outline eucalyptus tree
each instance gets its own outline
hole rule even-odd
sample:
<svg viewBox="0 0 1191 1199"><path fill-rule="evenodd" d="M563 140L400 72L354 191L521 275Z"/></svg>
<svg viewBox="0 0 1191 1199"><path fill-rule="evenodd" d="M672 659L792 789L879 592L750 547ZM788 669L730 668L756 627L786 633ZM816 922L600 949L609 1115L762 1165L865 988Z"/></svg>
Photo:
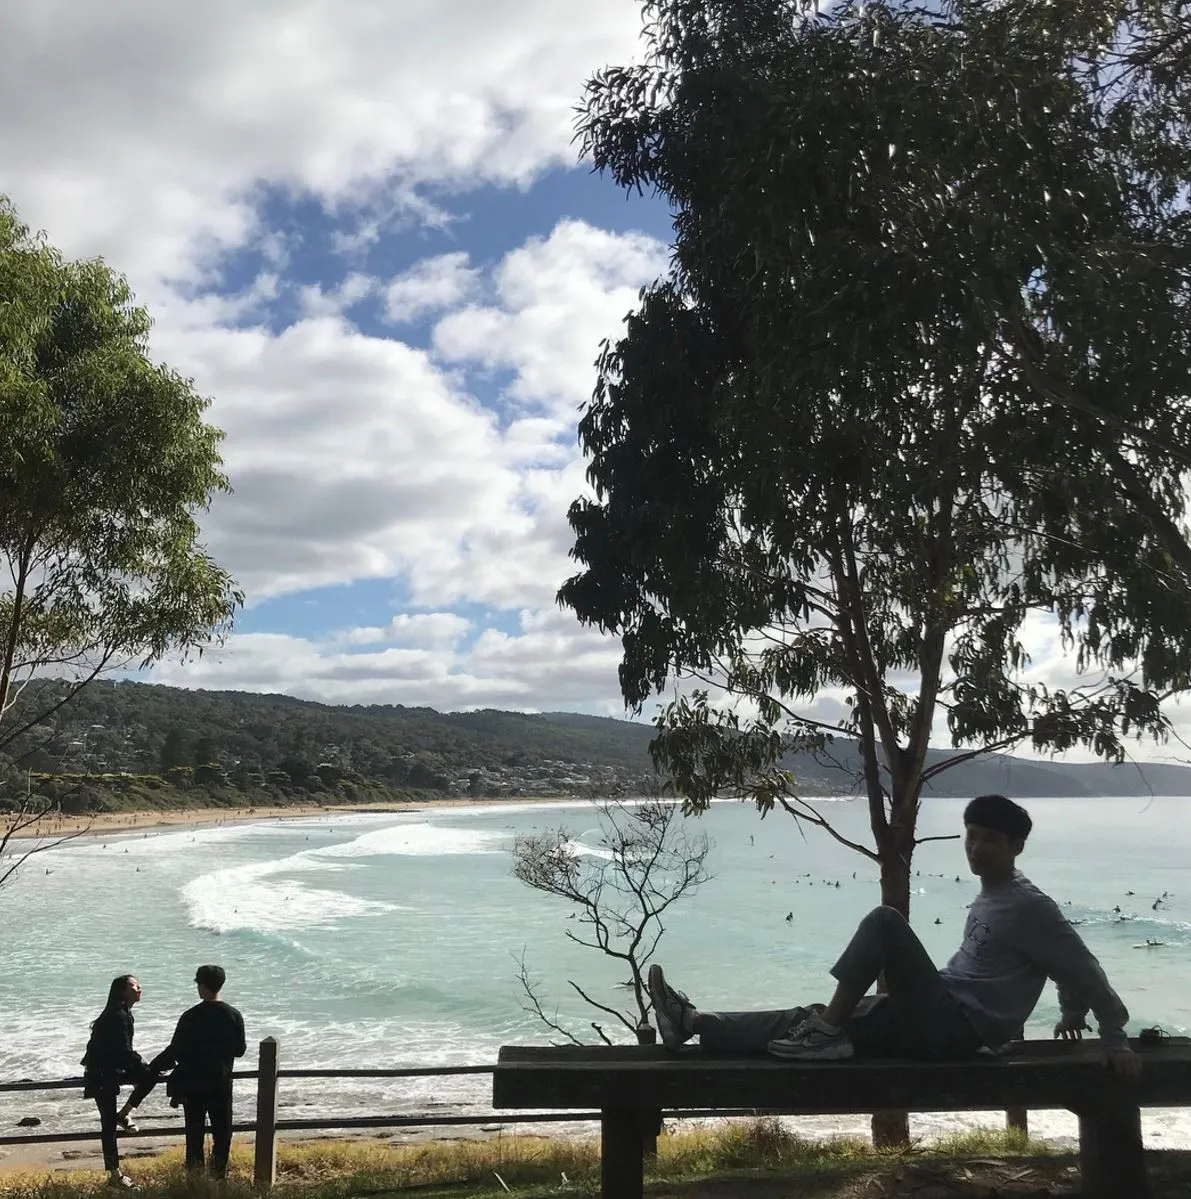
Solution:
<svg viewBox="0 0 1191 1199"><path fill-rule="evenodd" d="M957 760L1027 742L1040 751L1081 747L1120 761L1132 736L1163 739L1170 729L1160 701L1188 685L1191 590L1183 479L1191 454L1187 97L1178 3L1096 1L841 4L822 14L788 0L653 0L647 6L645 62L603 70L589 82L579 125L586 156L623 188L660 193L674 212L672 270L644 292L621 337L602 346L594 395L579 425L594 493L569 511L581 571L563 585L559 601L622 640L621 692L635 710L679 680L702 681L663 708L653 751L691 810L728 791L839 832L799 796L786 756L844 735L859 741L873 843L847 842L880 864L883 900L906 912L922 787ZM1030 667L1030 630L1056 628L1074 668L1070 685ZM927 746L945 736L957 753L928 767Z"/></svg>
<svg viewBox="0 0 1191 1199"><path fill-rule="evenodd" d="M126 280L100 260L67 261L42 237L31 235L9 203L0 197L0 613L0 765L15 745L101 672L120 665L148 665L169 653L195 652L225 632L241 599L231 579L202 547L198 519L215 495L228 489L218 450L221 432L203 420L208 403L186 378L148 358L149 315L135 304ZM15 815L0 818L0 854L16 831L30 831L42 814L42 802L17 784L13 789ZM25 685L32 676L58 676L58 686L36 688L37 703L20 702ZM8 760L10 775L21 764Z"/></svg>

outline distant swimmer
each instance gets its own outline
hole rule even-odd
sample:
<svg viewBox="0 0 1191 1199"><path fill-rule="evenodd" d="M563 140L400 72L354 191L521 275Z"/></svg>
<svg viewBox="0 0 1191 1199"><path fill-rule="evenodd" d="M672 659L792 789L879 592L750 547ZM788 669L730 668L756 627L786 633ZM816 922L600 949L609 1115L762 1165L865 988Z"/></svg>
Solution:
<svg viewBox="0 0 1191 1199"><path fill-rule="evenodd" d="M937 917L934 921L935 926L936 925L940 925L943 923L942 922L941 918Z"/></svg>
<svg viewBox="0 0 1191 1199"><path fill-rule="evenodd" d="M785 917L785 923L793 923L793 914L790 910Z"/></svg>

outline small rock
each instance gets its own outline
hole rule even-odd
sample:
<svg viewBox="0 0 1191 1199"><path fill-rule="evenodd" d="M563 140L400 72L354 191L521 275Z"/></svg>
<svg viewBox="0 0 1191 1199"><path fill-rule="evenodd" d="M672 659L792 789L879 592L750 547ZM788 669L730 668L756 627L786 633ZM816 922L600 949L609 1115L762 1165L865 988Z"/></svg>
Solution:
<svg viewBox="0 0 1191 1199"><path fill-rule="evenodd" d="M20 1119L17 1123L17 1127L33 1127L40 1126L42 1122L40 1118L33 1116L28 1116Z"/></svg>

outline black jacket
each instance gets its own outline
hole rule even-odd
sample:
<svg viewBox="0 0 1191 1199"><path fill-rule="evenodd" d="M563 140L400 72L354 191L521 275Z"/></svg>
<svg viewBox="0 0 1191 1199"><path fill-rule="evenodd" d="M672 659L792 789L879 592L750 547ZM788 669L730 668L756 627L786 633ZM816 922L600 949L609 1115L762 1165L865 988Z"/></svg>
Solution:
<svg viewBox="0 0 1191 1199"><path fill-rule="evenodd" d="M123 1003L105 1009L94 1022L82 1063L84 1067L84 1097L92 1098L100 1091L118 1088L121 1082L141 1077L147 1069L144 1059L133 1049L134 1019L131 1010Z"/></svg>
<svg viewBox="0 0 1191 1199"><path fill-rule="evenodd" d="M246 1051L244 1022L237 1009L221 1001L203 1001L182 1013L171 1042L149 1065L149 1070L158 1073L172 1066L173 1072L167 1083L167 1096L178 1100L215 1095L231 1088L232 1063Z"/></svg>

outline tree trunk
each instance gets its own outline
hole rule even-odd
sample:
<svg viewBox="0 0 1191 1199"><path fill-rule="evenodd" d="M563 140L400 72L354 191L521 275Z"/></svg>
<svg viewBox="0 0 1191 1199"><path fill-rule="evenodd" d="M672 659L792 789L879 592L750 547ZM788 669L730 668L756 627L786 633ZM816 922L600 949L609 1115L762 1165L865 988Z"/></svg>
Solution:
<svg viewBox="0 0 1191 1199"><path fill-rule="evenodd" d="M894 907L909 919L911 866L915 828L905 826L906 805L895 802L888 832L879 847L881 874L881 904ZM874 1146L882 1148L904 1147L909 1144L908 1111L876 1111L871 1118L871 1134ZM878 981L878 992L884 992L885 985L883 978ZM914 807L909 805L909 816L913 821Z"/></svg>

